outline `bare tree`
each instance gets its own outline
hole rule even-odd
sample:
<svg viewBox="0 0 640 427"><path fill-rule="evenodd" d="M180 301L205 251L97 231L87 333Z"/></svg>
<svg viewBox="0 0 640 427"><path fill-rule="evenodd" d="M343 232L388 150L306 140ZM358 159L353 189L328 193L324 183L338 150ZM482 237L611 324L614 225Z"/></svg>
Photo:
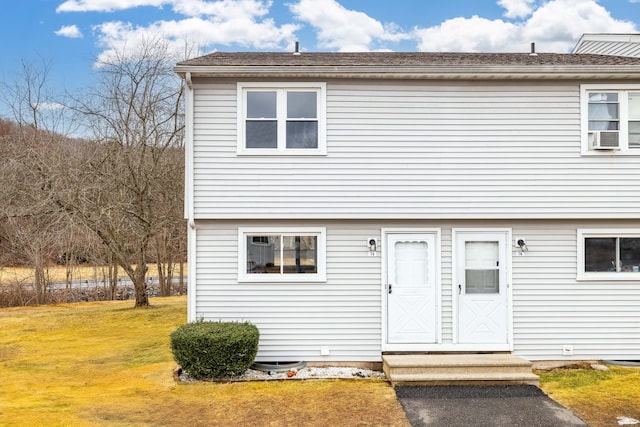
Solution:
<svg viewBox="0 0 640 427"><path fill-rule="evenodd" d="M158 271L159 290L162 296L171 295L177 288L182 289L183 283L174 284L174 278L176 266L180 269L186 258L183 244L186 240L186 226L183 216L183 190L184 174L183 170L175 171L174 178L171 182L166 182L165 193L159 196L163 198L168 197L160 202L164 209L165 215L170 219L156 235L153 245ZM171 164L183 164L183 151L175 148L166 153L172 159Z"/></svg>
<svg viewBox="0 0 640 427"><path fill-rule="evenodd" d="M165 201L175 197L175 182L182 184L183 160L172 155L182 144L183 118L181 112L183 85L171 69L176 60L169 52L167 44L158 37L145 41L135 53L116 52L115 57L100 64L98 87L77 101L75 109L84 117L96 143L92 148L93 152L74 171L74 176L67 174L62 182L68 183L58 189L57 203L71 216L76 218L96 233L115 261L133 281L135 292L135 307L149 306L146 276L149 261L153 259L150 251L155 238L175 225L175 215ZM73 193L69 188L83 188Z"/></svg>
<svg viewBox="0 0 640 427"><path fill-rule="evenodd" d="M44 62L40 65L23 62L21 76L12 84L2 84L2 101L12 109L14 125L3 126L2 145L1 149L3 161L0 165L0 198L4 201L0 206L0 226L3 230L5 248L10 248L13 255L33 268L37 304L45 303L47 287L49 283L48 266L61 234L69 224L54 205L50 204L53 187L50 182L52 166L60 157L60 148L67 142L56 129L62 131L65 117L61 104L52 101L53 97L47 91L48 64Z"/></svg>
<svg viewBox="0 0 640 427"><path fill-rule="evenodd" d="M72 221L67 217L65 222L66 224L60 231L59 236L56 242L55 252L51 253L51 258L55 258L56 264L61 265L65 267L65 301L72 302L72 291L74 284L76 270L81 264L85 264L89 262L97 263L103 265L106 263L107 257L103 255L103 246L95 237L94 233L89 230L81 223Z"/></svg>
<svg viewBox="0 0 640 427"><path fill-rule="evenodd" d="M92 250L92 261L108 265L109 295L114 299L119 267L132 279L135 290L135 307L149 305L146 277L148 263L154 260L160 263L163 289L170 290L174 261L185 257L178 248L184 248L184 221L181 216L184 157L181 149L183 125L182 103L183 89L181 80L171 70L176 60L159 37L145 41L133 54L118 51L111 59L100 64L98 85L73 102L74 122L83 124L85 138L78 140L66 137L70 133L64 126L70 110L53 101L46 89L48 64L38 68L26 63L21 77L14 86L4 84L0 98L13 108L15 123L0 122L0 154L4 160L0 164L0 196L4 202L0 205L0 246L13 254L15 259L25 260L34 268L38 303L45 302L48 263L61 259L67 266L69 285L73 264L83 251ZM95 237L106 250L106 256L93 244Z"/></svg>

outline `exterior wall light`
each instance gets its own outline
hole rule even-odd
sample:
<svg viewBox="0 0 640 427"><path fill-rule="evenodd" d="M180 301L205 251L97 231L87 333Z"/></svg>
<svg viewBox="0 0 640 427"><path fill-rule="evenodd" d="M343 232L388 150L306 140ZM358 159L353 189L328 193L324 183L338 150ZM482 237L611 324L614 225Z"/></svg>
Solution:
<svg viewBox="0 0 640 427"><path fill-rule="evenodd" d="M516 242L521 251L522 255L523 254L528 251L528 248L524 239L520 238Z"/></svg>
<svg viewBox="0 0 640 427"><path fill-rule="evenodd" d="M369 254L374 257L377 251L377 242L375 238L369 238L367 243L369 248Z"/></svg>

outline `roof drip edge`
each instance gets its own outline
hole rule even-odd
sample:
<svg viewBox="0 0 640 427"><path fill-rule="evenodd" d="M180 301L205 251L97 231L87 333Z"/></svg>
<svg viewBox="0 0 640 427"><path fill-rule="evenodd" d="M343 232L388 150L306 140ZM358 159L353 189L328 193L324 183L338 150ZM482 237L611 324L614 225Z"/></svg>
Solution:
<svg viewBox="0 0 640 427"><path fill-rule="evenodd" d="M640 79L640 68L634 66L596 67L582 67L546 69L535 68L515 69L476 69L472 70L456 69L402 69L384 70L374 69L336 68L326 69L291 67L243 67L239 68L221 67L209 67L177 66L173 70L182 76L189 72L195 78L211 77L216 78L273 78L282 79L289 78L360 79L436 79L440 80L455 79L473 80L496 79L562 79L566 80L577 79Z"/></svg>

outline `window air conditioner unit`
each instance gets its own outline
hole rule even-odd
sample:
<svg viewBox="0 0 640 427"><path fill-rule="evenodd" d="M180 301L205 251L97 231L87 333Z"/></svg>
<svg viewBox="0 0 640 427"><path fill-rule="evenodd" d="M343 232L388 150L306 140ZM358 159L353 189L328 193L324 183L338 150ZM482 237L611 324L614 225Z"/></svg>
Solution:
<svg viewBox="0 0 640 427"><path fill-rule="evenodd" d="M594 131L588 133L589 145L591 149L598 150L620 150L619 139L619 132Z"/></svg>

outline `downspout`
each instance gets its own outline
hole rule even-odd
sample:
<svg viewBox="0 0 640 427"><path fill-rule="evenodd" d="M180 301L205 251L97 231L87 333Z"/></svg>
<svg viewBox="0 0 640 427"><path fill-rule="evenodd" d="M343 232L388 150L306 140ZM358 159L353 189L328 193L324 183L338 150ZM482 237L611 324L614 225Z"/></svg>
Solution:
<svg viewBox="0 0 640 427"><path fill-rule="evenodd" d="M193 166L194 162L193 155L193 85L190 72L186 72L184 77L188 89L186 93L185 102L185 163L185 211L184 215L188 222L189 229L195 229L194 217L193 184Z"/></svg>
<svg viewBox="0 0 640 427"><path fill-rule="evenodd" d="M187 263L188 267L187 293L188 303L188 322L193 322L197 320L196 305L196 230L194 215L194 159L193 136L194 114L193 115L194 103L193 84L190 72L186 72L184 77L187 88L185 100L185 198L184 215L188 225L187 233L188 243Z"/></svg>

